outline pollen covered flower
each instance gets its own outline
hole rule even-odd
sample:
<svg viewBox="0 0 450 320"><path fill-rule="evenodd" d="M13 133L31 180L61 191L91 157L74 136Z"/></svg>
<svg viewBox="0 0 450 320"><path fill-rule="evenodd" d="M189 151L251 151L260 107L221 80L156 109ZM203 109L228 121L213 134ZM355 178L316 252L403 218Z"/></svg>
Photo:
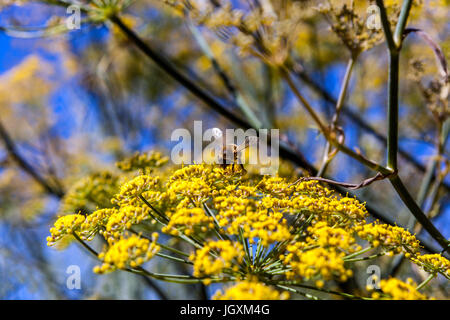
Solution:
<svg viewBox="0 0 450 320"><path fill-rule="evenodd" d="M368 214L364 204L360 203L357 199L346 197L341 198L332 195L328 196L321 196L317 197L306 194L300 194L295 196L291 200L292 208L298 211L308 211L317 216L317 219L325 221L331 224L335 224L344 227L350 227L355 224L359 224L364 223L364 219Z"/></svg>
<svg viewBox="0 0 450 320"><path fill-rule="evenodd" d="M199 249L188 258L194 263L194 277L201 277L207 275L218 275L225 269L230 269L234 271L238 271L239 265L242 260L244 255L243 246L239 243L226 240L221 240L217 241L210 241L201 249Z"/></svg>
<svg viewBox="0 0 450 320"><path fill-rule="evenodd" d="M274 177L265 177L259 182L257 186L259 190L265 193L274 194L281 196L287 196L292 194L294 190L294 186L293 186L283 178L281 177L276 176Z"/></svg>
<svg viewBox="0 0 450 320"><path fill-rule="evenodd" d="M432 273L436 273L438 272L445 276L448 279L450 279L450 261L446 258L440 254L426 254L424 255L419 255L411 258L411 260L422 268L427 272Z"/></svg>
<svg viewBox="0 0 450 320"><path fill-rule="evenodd" d="M199 230L205 232L214 228L213 219L212 217L208 216L202 208L180 208L174 213L169 216L169 222L166 226L162 228L162 231L174 235L178 235L180 231L187 235L193 234L195 230Z"/></svg>
<svg viewBox="0 0 450 320"><path fill-rule="evenodd" d="M150 208L143 206L139 207L129 206L125 206L116 211L108 218L103 235L108 242L111 243L120 238L123 234L124 230L129 229L135 224L138 224L147 219L152 218L149 214Z"/></svg>
<svg viewBox="0 0 450 320"><path fill-rule="evenodd" d="M381 290L389 299L400 300L424 300L428 299L427 297L416 290L416 285L410 278L406 283L400 280L395 278L391 278L389 279L380 281L380 286ZM378 292L373 292L372 297L376 299L381 299L385 298L385 297L381 296Z"/></svg>
<svg viewBox="0 0 450 320"><path fill-rule="evenodd" d="M100 209L87 216L84 222L81 226L80 234L80 238L84 240L91 240L98 232L102 232L108 222L109 218L114 215L118 214L118 210L115 208L107 208L105 209Z"/></svg>
<svg viewBox="0 0 450 320"><path fill-rule="evenodd" d="M351 274L351 270L345 270L343 257L346 255L342 252L339 252L333 249L316 248L308 250L304 250L302 243L295 243L288 246L287 249L288 253L280 257L284 264L291 266L292 270L286 273L288 278L292 278L299 276L307 280L314 278L313 277L320 276L327 280L331 280L333 277L345 282Z"/></svg>
<svg viewBox="0 0 450 320"><path fill-rule="evenodd" d="M168 187L167 192L172 195L172 198L176 198L178 196L185 197L194 201L199 201L208 198L211 194L212 189L210 185L204 180L200 178L192 178L188 180L176 180L171 183Z"/></svg>
<svg viewBox="0 0 450 320"><path fill-rule="evenodd" d="M241 229L242 230L243 236L248 239L250 243L253 243L255 238L257 238L261 240L263 246L268 246L275 242L281 242L289 240L293 237L289 231L287 221L283 217L282 213L275 211L264 210L258 211L254 211L248 210L244 216L241 216L232 221L230 225L227 229L228 234L238 235Z"/></svg>
<svg viewBox="0 0 450 320"><path fill-rule="evenodd" d="M322 247L326 247L330 246L339 248L343 250L348 250L352 247L355 242L355 238L347 231L341 228L335 228L329 227L325 222L321 221L315 224L307 229L311 234L309 241L310 243L318 245Z"/></svg>
<svg viewBox="0 0 450 320"><path fill-rule="evenodd" d="M289 299L289 294L286 292L281 293L271 287L266 285L263 283L251 280L247 280L238 283L222 292L221 290L217 291L213 297L214 300L285 300Z"/></svg>
<svg viewBox="0 0 450 320"><path fill-rule="evenodd" d="M153 177L146 175L140 175L129 181L121 186L119 194L115 195L113 203L115 203L119 205L124 204L128 204L131 200L135 199L141 195L146 191L149 191L156 187L159 182L159 177Z"/></svg>
<svg viewBox="0 0 450 320"><path fill-rule="evenodd" d="M385 224L371 223L355 227L355 230L360 238L367 240L375 247L381 246L385 247L389 250L395 250L400 253L403 249L407 253L414 255L419 252L420 244L416 237L406 230L402 228Z"/></svg>
<svg viewBox="0 0 450 320"><path fill-rule="evenodd" d="M108 248L107 251L99 254L99 258L103 261L103 265L94 267L94 273L107 273L116 270L116 269L135 268L141 265L152 258L156 254L159 252L160 248L156 243L159 234L155 233L152 236L152 241L135 235L133 235L128 238L121 239Z"/></svg>
<svg viewBox="0 0 450 320"><path fill-rule="evenodd" d="M59 217L50 230L51 236L47 237L47 245L50 246L54 245L58 241L64 237L72 234L79 231L86 218L82 215L78 214L74 214L70 215L67 215Z"/></svg>

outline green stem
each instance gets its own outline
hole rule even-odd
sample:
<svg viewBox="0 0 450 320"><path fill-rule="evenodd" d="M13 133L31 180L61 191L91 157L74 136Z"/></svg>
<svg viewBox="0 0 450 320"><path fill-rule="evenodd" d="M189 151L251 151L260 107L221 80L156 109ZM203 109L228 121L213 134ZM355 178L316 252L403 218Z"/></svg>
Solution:
<svg viewBox="0 0 450 320"><path fill-rule="evenodd" d="M398 175L389 178L391 183L402 200L417 220L423 227L442 247L446 251L450 254L450 249L449 242L439 231L423 212L414 200L403 183Z"/></svg>
<svg viewBox="0 0 450 320"><path fill-rule="evenodd" d="M411 0L404 0L403 3L399 18L394 35L393 39L397 48L400 48L402 43L403 37L403 33L405 29L413 1Z"/></svg>
<svg viewBox="0 0 450 320"><path fill-rule="evenodd" d="M215 283L232 281L235 279L231 278L198 278L187 275L179 275L165 274L153 273L146 270L140 267L134 270L141 274L143 274L156 279L168 282L186 284L203 283L204 280L209 280Z"/></svg>
<svg viewBox="0 0 450 320"><path fill-rule="evenodd" d="M421 283L416 287L416 291L417 289L418 291L428 284L436 275L437 274L433 273L431 274Z"/></svg>
<svg viewBox="0 0 450 320"><path fill-rule="evenodd" d="M246 253L247 261L247 265L252 265L253 263L252 258L249 251L247 240L244 236L242 228L239 228L239 236L244 249L245 255Z"/></svg>
<svg viewBox="0 0 450 320"><path fill-rule="evenodd" d="M397 169L398 136L398 107L399 103L398 94L399 72L399 54L395 51L391 51L389 58L389 69L388 92L389 99L388 102L388 135L387 140L387 167L395 172Z"/></svg>
<svg viewBox="0 0 450 320"><path fill-rule="evenodd" d="M356 59L356 55L352 55L348 62L345 74L337 102L336 101L335 113L332 120L332 128L336 128L338 124L339 116L345 100L347 94L348 86L350 81L351 75ZM318 172L317 176L323 176L325 173L332 159L329 158L329 154L331 150L331 144L327 141L325 148L323 159L323 162Z"/></svg>
<svg viewBox="0 0 450 320"><path fill-rule="evenodd" d="M390 25L387 14L386 8L385 8L383 0L376 0L376 3L380 10L380 16L385 36L388 47L391 52L396 50L396 46L393 37Z"/></svg>
<svg viewBox="0 0 450 320"><path fill-rule="evenodd" d="M322 133L327 137L329 136L329 130L322 121L319 116L315 111L314 109L309 103L303 96L297 88L294 83L288 71L284 69L280 69L280 71L294 94L303 106L307 111L319 128Z"/></svg>
<svg viewBox="0 0 450 320"><path fill-rule="evenodd" d="M164 254L160 253L157 253L156 255L163 258L174 261L183 263L192 265L193 263L190 261L183 259L179 258Z"/></svg>
<svg viewBox="0 0 450 320"><path fill-rule="evenodd" d="M353 262L364 261L374 259L381 256L385 255L384 251L370 256L359 258L349 259L345 259L346 262Z"/></svg>
<svg viewBox="0 0 450 320"><path fill-rule="evenodd" d="M352 56L348 62L345 74L338 99L336 104L336 108L335 114L333 120L333 126L337 125L340 113L341 110L344 104L348 89L348 87L353 69L356 61L356 56Z"/></svg>
<svg viewBox="0 0 450 320"><path fill-rule="evenodd" d="M365 300L373 300L373 299L365 297L361 297L350 294L345 293L332 290L325 289L321 289L316 287L290 281L281 281L273 284L276 285L289 285L303 288L322 292L335 295L341 296L352 299Z"/></svg>
<svg viewBox="0 0 450 320"><path fill-rule="evenodd" d="M344 260L353 258L361 254L365 253L369 251L374 248L371 246L368 247L361 250L348 255L342 258L344 259Z"/></svg>
<svg viewBox="0 0 450 320"><path fill-rule="evenodd" d="M171 247L160 243L157 243L158 247L159 245L160 247L173 252L184 256L187 257L191 256L190 255L184 252Z"/></svg>
<svg viewBox="0 0 450 320"><path fill-rule="evenodd" d="M153 206L140 194L139 197L145 204L161 218L166 222L161 222L158 218L152 215L151 215L155 220L164 225L167 225L167 223L169 220L169 219Z"/></svg>
<svg viewBox="0 0 450 320"><path fill-rule="evenodd" d="M97 260L98 258L98 253L92 248L88 245L74 232L73 235L78 242L93 255L94 255Z"/></svg>
<svg viewBox="0 0 450 320"><path fill-rule="evenodd" d="M321 299L316 296L314 296L310 294L300 291L296 289L281 285L276 285L276 287L277 287L284 290L299 294L309 299L314 300L319 300Z"/></svg>

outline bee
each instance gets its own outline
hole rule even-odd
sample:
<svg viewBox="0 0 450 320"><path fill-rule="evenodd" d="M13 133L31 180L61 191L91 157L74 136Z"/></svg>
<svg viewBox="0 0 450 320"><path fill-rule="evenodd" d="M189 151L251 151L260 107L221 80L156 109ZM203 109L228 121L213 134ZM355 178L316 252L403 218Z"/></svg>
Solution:
<svg viewBox="0 0 450 320"><path fill-rule="evenodd" d="M239 160L241 159L243 151L252 145L254 145L258 140L258 136L247 136L242 144L238 145L234 144L227 144L223 140L223 145L217 157L217 162L224 168L231 163L233 170L235 165L239 165L243 172L246 173L243 164ZM220 130L213 133L217 139L222 137Z"/></svg>

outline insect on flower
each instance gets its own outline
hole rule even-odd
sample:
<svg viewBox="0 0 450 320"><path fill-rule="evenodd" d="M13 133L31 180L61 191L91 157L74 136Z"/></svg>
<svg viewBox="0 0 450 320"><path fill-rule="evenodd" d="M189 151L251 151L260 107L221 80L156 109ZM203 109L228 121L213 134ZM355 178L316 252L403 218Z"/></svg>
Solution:
<svg viewBox="0 0 450 320"><path fill-rule="evenodd" d="M213 136L217 139L222 139L222 145L221 149L218 154L217 159L217 163L224 167L230 164L234 167L237 163L240 166L244 173L246 172L242 162L241 163L242 152L249 147L256 144L258 140L258 136L246 136L244 141L242 144L238 145L232 143L228 144L226 143L226 139L223 139L222 133L220 129L215 128L213 131Z"/></svg>

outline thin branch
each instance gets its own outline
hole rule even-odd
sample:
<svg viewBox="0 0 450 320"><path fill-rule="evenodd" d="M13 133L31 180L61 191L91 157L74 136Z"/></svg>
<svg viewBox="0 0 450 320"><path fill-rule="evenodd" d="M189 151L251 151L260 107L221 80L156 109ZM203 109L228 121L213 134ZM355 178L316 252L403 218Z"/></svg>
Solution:
<svg viewBox="0 0 450 320"><path fill-rule="evenodd" d="M11 157L18 165L21 168L27 173L39 184L49 193L59 198L62 198L64 194L63 190L51 185L47 180L38 173L35 169L25 158L21 156L14 141L0 121L0 138L3 142L5 146L8 153Z"/></svg>
<svg viewBox="0 0 450 320"><path fill-rule="evenodd" d="M311 181L311 180L323 182L327 183L331 185L341 186L341 187L352 190L355 190L366 187L373 183L373 182L385 179L394 174L394 173L388 175L384 175L379 172L374 176L372 177L362 181L361 183L355 184L350 183L340 182L333 180L320 177L302 177L290 185L293 185L302 181Z"/></svg>
<svg viewBox="0 0 450 320"><path fill-rule="evenodd" d="M398 164L397 158L398 144L398 115L399 101L398 95L399 73L399 55L396 51L392 51L389 56L389 68L388 91L388 129L387 152L387 167L397 172Z"/></svg>
<svg viewBox="0 0 450 320"><path fill-rule="evenodd" d="M385 36L388 47L391 52L396 51L397 47L394 41L391 28L387 14L386 8L385 8L383 0L376 0L376 3L380 10L380 16Z"/></svg>
<svg viewBox="0 0 450 320"><path fill-rule="evenodd" d="M416 287L417 292L418 291L420 290L427 285L430 281L436 277L436 274L433 273L431 274L421 283Z"/></svg>
<svg viewBox="0 0 450 320"><path fill-rule="evenodd" d="M399 48L401 47L403 39L403 35L407 22L413 1L411 0L404 0L403 3L399 18L395 31L393 40L394 40L396 46Z"/></svg>
<svg viewBox="0 0 450 320"><path fill-rule="evenodd" d="M390 178L390 181L393 186L404 203L422 226L442 247L447 253L450 253L450 243L440 232L428 218L417 204L403 183L398 175Z"/></svg>
<svg viewBox="0 0 450 320"><path fill-rule="evenodd" d="M335 112L332 120L331 129L333 131L337 131L339 118L342 109L344 104L345 99L347 95L348 86L350 81L351 75L356 59L356 55L352 55L348 62L345 74L337 102L336 101ZM336 149L330 154L332 150L331 145L327 140L324 153L323 162L319 170L318 176L324 175L329 165L334 157L337 153ZM342 131L342 136L343 136L342 140L344 141L344 135Z"/></svg>

